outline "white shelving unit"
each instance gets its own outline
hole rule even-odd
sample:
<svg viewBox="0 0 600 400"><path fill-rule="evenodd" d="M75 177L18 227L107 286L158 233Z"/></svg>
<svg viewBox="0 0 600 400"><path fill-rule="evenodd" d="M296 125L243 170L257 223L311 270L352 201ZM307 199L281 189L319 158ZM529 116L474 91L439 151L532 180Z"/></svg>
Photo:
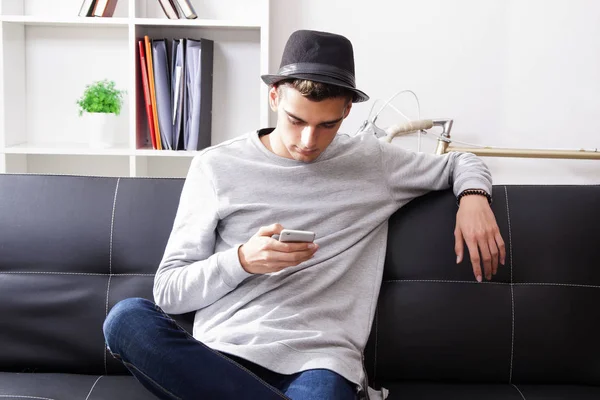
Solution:
<svg viewBox="0 0 600 400"><path fill-rule="evenodd" d="M268 72L269 48L269 0L191 0L200 19L192 20L171 20L165 16L157 0L119 0L113 18L77 17L82 0L0 0L0 173L36 173L119 176L151 176L184 177L196 151L178 151L152 150L147 126L139 64L138 43L143 37L172 39L177 38L207 38L214 41L213 103L211 144L217 144L254 129L269 126L268 90L259 77ZM113 80L118 88L127 91L115 135L117 144L110 148L90 148L84 120L78 115L76 100L81 97L86 85L101 79Z"/></svg>

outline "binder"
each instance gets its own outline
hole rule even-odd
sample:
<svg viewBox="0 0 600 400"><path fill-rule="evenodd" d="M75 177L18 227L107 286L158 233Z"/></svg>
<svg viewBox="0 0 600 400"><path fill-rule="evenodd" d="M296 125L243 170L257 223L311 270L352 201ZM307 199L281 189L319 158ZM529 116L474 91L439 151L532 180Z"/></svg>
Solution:
<svg viewBox="0 0 600 400"><path fill-rule="evenodd" d="M154 125L153 112L148 76L147 63L145 53L145 46L143 41L139 39L138 43L140 60L140 70L142 81L142 87L144 95L145 108L146 112L148 126L148 130L150 134L151 141L153 150L157 148Z"/></svg>
<svg viewBox="0 0 600 400"><path fill-rule="evenodd" d="M167 50L166 39L152 39L152 50L154 74L156 104L161 141L164 149L172 150L172 126L171 83L171 76L168 59Z"/></svg>
<svg viewBox="0 0 600 400"><path fill-rule="evenodd" d="M200 150L210 146L211 142L213 69L214 41L206 39L195 40L187 38L185 51L186 55L185 62L186 101L184 135L184 146L186 150Z"/></svg>
<svg viewBox="0 0 600 400"><path fill-rule="evenodd" d="M153 120L155 131L155 138L158 150L162 150L162 144L160 138L160 128L158 122L158 116L156 106L156 97L154 81L154 75L153 68L151 44L149 36L144 37L146 49L146 57L148 66L148 74L150 86L150 92L153 109Z"/></svg>
<svg viewBox="0 0 600 400"><path fill-rule="evenodd" d="M185 53L186 39L174 39L172 42L172 55L171 78L172 86L171 91L172 95L173 113L172 144L174 150L184 150L184 116L185 92L185 78L186 74L185 63Z"/></svg>

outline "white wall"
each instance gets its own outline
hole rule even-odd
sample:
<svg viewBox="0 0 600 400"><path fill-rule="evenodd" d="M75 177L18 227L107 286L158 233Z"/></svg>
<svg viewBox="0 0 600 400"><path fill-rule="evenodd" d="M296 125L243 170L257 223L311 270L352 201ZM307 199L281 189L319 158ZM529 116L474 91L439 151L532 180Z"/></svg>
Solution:
<svg viewBox="0 0 600 400"><path fill-rule="evenodd" d="M498 147L586 149L600 148L600 0L368 0L271 0L271 71L277 70L285 43L290 33L297 29L325 30L345 35L353 42L356 62L357 86L371 96L370 102L355 105L341 130L353 133L367 116L375 99L386 99L398 90L411 89L420 97L422 118L454 118L453 139ZM600 160L553 160L502 158L484 158L493 173L495 183L565 183L600 183ZM403 95L392 103L411 117L417 117L413 99ZM379 121L387 125L401 120L393 112L386 110ZM416 150L416 138L394 140L399 145ZM421 150L433 152L436 141L424 138Z"/></svg>

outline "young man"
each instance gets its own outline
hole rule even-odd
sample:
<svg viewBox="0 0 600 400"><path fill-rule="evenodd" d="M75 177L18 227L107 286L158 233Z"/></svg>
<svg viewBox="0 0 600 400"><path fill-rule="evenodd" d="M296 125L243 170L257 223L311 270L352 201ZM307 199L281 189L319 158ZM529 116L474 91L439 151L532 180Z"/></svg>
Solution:
<svg viewBox="0 0 600 400"><path fill-rule="evenodd" d="M363 350L369 336L383 272L388 218L407 202L427 192L453 187L456 195L475 188L461 198L455 231L457 262L462 260L464 240L469 247L475 277L482 281L479 253L483 259L485 278L490 279L505 258L504 245L488 202L492 179L485 165L473 155L453 153L442 156L409 152L365 134L350 136L337 133L342 122L348 115L354 102L365 101L369 97L355 87L352 43L340 35L311 31L297 31L289 37L278 73L262 77L270 86L270 106L277 114L277 128L259 130L207 149L193 160L183 188L173 229L155 278L154 293L155 304L143 299L123 300L112 309L103 327L109 348L151 392L164 399L337 399L382 398L382 393L369 390L363 367ZM315 243L283 243L271 237L284 228L315 231ZM177 314L195 311L193 338L164 313Z"/></svg>

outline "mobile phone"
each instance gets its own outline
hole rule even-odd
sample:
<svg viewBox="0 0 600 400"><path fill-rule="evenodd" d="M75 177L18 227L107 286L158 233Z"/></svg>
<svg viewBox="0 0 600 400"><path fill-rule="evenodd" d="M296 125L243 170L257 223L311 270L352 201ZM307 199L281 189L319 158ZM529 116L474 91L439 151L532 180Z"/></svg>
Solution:
<svg viewBox="0 0 600 400"><path fill-rule="evenodd" d="M275 235L272 237L282 242L313 242L316 236L314 232L310 231L283 229L279 235Z"/></svg>

